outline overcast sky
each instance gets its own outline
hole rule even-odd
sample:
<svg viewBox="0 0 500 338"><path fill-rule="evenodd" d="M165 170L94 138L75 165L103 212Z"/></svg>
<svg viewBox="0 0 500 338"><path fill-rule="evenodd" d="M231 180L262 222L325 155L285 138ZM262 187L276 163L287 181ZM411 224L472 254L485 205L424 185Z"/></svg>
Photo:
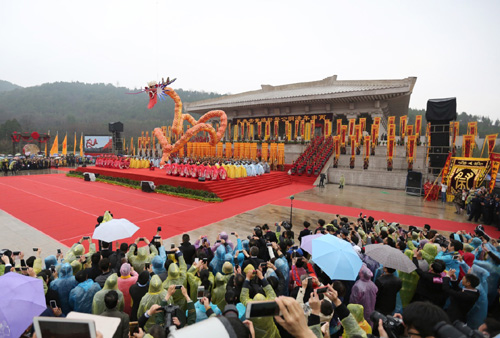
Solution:
<svg viewBox="0 0 500 338"><path fill-rule="evenodd" d="M127 1L48 1L0 0L0 78L24 87L59 81L76 81L88 83L110 83L131 88L142 88L148 81L170 76L178 79L173 87L227 93L235 93L259 89L261 84L276 85L317 80L336 74L339 80L400 79L416 75L417 80L410 104L412 108L425 108L429 98L457 97L458 111L500 119L499 99L500 89L500 0L479 1L447 0L389 1L384 0L310 1L279 0L227 1L147 1L143 0Z"/></svg>

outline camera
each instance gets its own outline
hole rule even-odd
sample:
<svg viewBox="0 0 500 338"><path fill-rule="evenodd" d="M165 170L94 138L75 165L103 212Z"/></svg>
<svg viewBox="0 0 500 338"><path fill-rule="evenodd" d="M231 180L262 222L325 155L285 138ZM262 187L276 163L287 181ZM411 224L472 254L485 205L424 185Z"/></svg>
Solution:
<svg viewBox="0 0 500 338"><path fill-rule="evenodd" d="M404 334L404 326L402 320L389 315L385 316L381 313L375 310L370 316L370 318L376 327L377 322L378 324L380 319L382 320L383 326L389 337L390 338L397 338Z"/></svg>
<svg viewBox="0 0 500 338"><path fill-rule="evenodd" d="M176 305L167 305L162 308L162 311L166 312L165 313L165 318L164 316L165 322L165 330L167 334L169 331L170 326L174 325L173 322L172 318L177 316L176 315L177 310L180 310L180 307Z"/></svg>
<svg viewBox="0 0 500 338"><path fill-rule="evenodd" d="M468 337L475 338L482 338L485 336L477 330L473 330L464 323L456 319L452 325L446 323L446 322L442 321L436 324L434 328L435 336L438 338L454 337L455 338L464 338Z"/></svg>
<svg viewBox="0 0 500 338"><path fill-rule="evenodd" d="M292 226L289 222L285 221L283 221L281 225L283 226L285 230L291 230Z"/></svg>

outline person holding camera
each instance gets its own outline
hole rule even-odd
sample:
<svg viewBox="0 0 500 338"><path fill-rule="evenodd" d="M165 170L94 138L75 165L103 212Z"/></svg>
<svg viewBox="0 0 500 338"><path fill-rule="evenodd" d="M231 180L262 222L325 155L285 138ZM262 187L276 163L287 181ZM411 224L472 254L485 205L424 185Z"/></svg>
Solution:
<svg viewBox="0 0 500 338"><path fill-rule="evenodd" d="M252 301L267 301L276 299L276 295L272 287L264 277L261 270L256 270L250 266L246 273L246 278L243 284L240 297L241 303L245 306ZM279 336L279 332L277 327L274 322L272 317L257 317L255 318L251 318L257 336L264 338L271 338ZM251 281L254 277L257 277L263 288L265 295L258 293L252 298L250 297Z"/></svg>
<svg viewBox="0 0 500 338"><path fill-rule="evenodd" d="M424 338L432 338L437 337L435 330L436 325L441 322L449 324L450 320L444 311L439 307L427 302L412 302L403 310L403 314L395 314L394 317L390 316L384 316L379 313L374 312L371 317L375 324L380 338L396 338L402 336L413 338L413 337Z"/></svg>
<svg viewBox="0 0 500 338"><path fill-rule="evenodd" d="M154 257L158 255L158 251L156 247L153 243L150 243L148 239L144 237L138 237L134 243L130 245L129 249L126 255L129 263L133 266L135 271L143 271L145 263L150 263ZM142 241L148 245L145 247L138 248L138 243Z"/></svg>

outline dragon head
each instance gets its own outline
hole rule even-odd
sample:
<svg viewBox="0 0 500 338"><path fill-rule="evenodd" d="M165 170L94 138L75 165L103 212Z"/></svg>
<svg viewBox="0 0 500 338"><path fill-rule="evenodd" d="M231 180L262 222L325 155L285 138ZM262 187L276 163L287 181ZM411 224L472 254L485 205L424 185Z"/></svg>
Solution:
<svg viewBox="0 0 500 338"><path fill-rule="evenodd" d="M163 95L163 92L168 91L167 86L174 82L177 79L170 80L168 77L166 81L162 78L162 79L161 83L157 83L156 81L150 81L144 91L148 93L149 97L149 100L148 109L151 109L156 105L158 97ZM160 91L157 90L160 89Z"/></svg>

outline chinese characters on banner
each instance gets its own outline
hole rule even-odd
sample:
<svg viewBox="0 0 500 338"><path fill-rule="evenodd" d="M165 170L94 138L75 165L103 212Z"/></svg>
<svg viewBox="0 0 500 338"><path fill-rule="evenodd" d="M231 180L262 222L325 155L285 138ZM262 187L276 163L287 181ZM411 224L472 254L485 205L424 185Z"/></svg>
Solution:
<svg viewBox="0 0 500 338"><path fill-rule="evenodd" d="M490 169L490 159L478 158L451 158L450 169L447 180L449 188L447 193L454 196L459 189L470 190L480 186Z"/></svg>

